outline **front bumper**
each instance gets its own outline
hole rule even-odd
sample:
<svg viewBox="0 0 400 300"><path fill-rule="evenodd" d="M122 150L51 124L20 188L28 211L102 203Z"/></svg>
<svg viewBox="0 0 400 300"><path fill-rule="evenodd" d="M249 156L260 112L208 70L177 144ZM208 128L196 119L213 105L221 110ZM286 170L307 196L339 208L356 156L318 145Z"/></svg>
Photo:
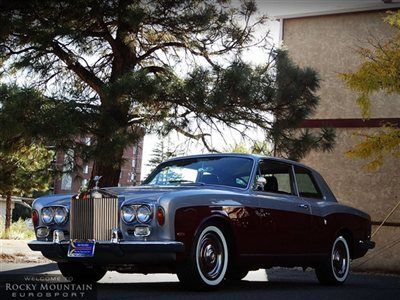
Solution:
<svg viewBox="0 0 400 300"><path fill-rule="evenodd" d="M95 242L95 251L93 257L68 257L67 252L68 254L69 241L63 241L59 243L42 241L32 241L28 243L28 245L32 251L41 251L44 256L50 259L58 262L77 261L101 264L152 264L174 262L176 258L176 253L184 252L184 247L183 243L174 241L122 241L118 242L98 241Z"/></svg>

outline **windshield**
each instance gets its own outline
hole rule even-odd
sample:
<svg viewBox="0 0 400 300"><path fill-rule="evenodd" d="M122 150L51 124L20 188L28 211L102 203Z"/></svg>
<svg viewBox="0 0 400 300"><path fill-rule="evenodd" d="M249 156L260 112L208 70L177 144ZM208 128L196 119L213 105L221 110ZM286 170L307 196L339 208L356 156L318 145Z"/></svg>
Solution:
<svg viewBox="0 0 400 300"><path fill-rule="evenodd" d="M176 185L189 184L208 185L206 184L220 185L243 188L247 187L250 177L253 164L253 160L249 158L235 157L228 157L205 157L185 159L167 162L159 165L144 182L145 185Z"/></svg>

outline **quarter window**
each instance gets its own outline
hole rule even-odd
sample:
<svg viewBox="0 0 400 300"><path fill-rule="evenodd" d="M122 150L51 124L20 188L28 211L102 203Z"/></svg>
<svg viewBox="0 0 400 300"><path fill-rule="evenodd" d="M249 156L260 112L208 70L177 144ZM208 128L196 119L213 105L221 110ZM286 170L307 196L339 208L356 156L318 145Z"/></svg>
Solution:
<svg viewBox="0 0 400 300"><path fill-rule="evenodd" d="M299 167L295 167L295 173L299 194L301 197L314 198L322 198L322 194L316 183L314 178L311 173L311 172L306 169Z"/></svg>

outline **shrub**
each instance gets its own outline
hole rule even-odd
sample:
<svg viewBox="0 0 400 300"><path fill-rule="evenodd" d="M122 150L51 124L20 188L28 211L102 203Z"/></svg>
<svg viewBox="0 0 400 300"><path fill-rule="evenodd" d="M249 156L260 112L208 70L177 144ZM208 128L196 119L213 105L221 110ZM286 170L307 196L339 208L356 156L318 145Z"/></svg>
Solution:
<svg viewBox="0 0 400 300"><path fill-rule="evenodd" d="M34 239L35 237L34 231L31 229L28 223L31 220L25 220L19 219L18 221L11 223L10 229L7 231L4 230L4 226L0 231L0 238L3 239L14 239L19 240Z"/></svg>

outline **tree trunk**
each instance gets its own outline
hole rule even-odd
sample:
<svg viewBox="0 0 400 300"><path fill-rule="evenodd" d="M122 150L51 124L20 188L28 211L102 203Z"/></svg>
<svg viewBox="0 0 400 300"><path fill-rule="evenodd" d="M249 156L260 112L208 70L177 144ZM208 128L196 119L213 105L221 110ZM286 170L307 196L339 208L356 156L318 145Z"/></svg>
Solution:
<svg viewBox="0 0 400 300"><path fill-rule="evenodd" d="M108 165L105 161L95 160L93 166L91 176L91 180L89 186L89 188L93 188L95 184L94 185L93 178L96 176L101 176L101 178L98 184L99 187L106 187L117 186L119 182L120 176L121 167L117 168L113 166Z"/></svg>
<svg viewBox="0 0 400 300"><path fill-rule="evenodd" d="M97 186L106 187L117 186L120 178L121 168L124 163L123 153L126 148L129 144L133 144L144 136L144 130L138 126L134 128L129 123L129 107L123 99L117 97L111 98L101 98L102 105L101 108L101 115L96 131L94 150L94 164L92 170L89 188L93 188L94 184L93 179L96 176L102 176Z"/></svg>
<svg viewBox="0 0 400 300"><path fill-rule="evenodd" d="M12 214L11 207L12 203L11 198L11 192L7 192L6 195L6 212L5 227L5 231L6 231L10 228L11 224L11 212Z"/></svg>

